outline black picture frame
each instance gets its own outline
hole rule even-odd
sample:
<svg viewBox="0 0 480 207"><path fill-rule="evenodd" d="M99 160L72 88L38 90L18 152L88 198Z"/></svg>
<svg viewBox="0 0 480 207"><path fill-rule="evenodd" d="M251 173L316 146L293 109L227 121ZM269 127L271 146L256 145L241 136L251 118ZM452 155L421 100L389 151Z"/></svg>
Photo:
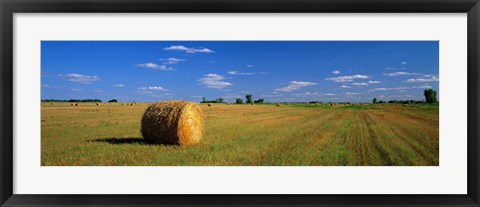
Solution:
<svg viewBox="0 0 480 207"><path fill-rule="evenodd" d="M1 126L0 149L0 200L1 206L187 206L371 206L480 206L479 195L479 135L480 129L478 124L479 114L479 84L480 76L479 57L480 40L479 33L480 7L479 0L334 0L188 0L87 0L83 1L75 0L0 0L1 22L1 39L0 62L1 66L0 101ZM13 100L13 13L115 13L117 12L153 13L157 12L174 13L202 13L206 12L217 13L314 13L318 12L339 13L467 13L468 23L468 179L468 194L462 195L279 195L27 195L13 194L13 110L15 106Z"/></svg>

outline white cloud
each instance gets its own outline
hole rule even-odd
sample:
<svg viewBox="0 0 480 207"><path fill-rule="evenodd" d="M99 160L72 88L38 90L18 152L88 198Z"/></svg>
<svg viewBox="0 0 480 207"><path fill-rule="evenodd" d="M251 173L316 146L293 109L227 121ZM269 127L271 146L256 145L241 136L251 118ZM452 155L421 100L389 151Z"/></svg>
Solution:
<svg viewBox="0 0 480 207"><path fill-rule="evenodd" d="M288 92L301 89L303 87L311 86L312 85L316 85L316 83L311 82L295 81L291 81L289 85L288 86L283 88L275 89L277 91Z"/></svg>
<svg viewBox="0 0 480 207"><path fill-rule="evenodd" d="M186 60L184 59L180 59L171 57L169 58L159 59L165 62L162 63L164 64L177 64L178 62L182 62Z"/></svg>
<svg viewBox="0 0 480 207"><path fill-rule="evenodd" d="M380 81L368 81L368 84L375 84L382 83Z"/></svg>
<svg viewBox="0 0 480 207"><path fill-rule="evenodd" d="M255 66L253 65L246 65L247 68L253 68Z"/></svg>
<svg viewBox="0 0 480 207"><path fill-rule="evenodd" d="M341 88L351 88L351 87L346 85L342 85Z"/></svg>
<svg viewBox="0 0 480 207"><path fill-rule="evenodd" d="M168 47L164 48L164 50L180 51L184 51L184 52L193 54L196 53L215 53L214 51L207 48L190 48L180 45L175 45Z"/></svg>
<svg viewBox="0 0 480 207"><path fill-rule="evenodd" d="M340 74L340 71L339 70L335 70L330 73L334 74Z"/></svg>
<svg viewBox="0 0 480 207"><path fill-rule="evenodd" d="M68 81L80 83L85 84L89 84L92 82L98 81L102 79L98 76L92 76L79 74L71 73L69 74L64 74L66 75L60 74L59 75L60 78Z"/></svg>
<svg viewBox="0 0 480 207"><path fill-rule="evenodd" d="M388 76L393 76L408 75L420 75L419 73L415 73L403 72L396 72L392 73L383 73L383 75Z"/></svg>
<svg viewBox="0 0 480 207"><path fill-rule="evenodd" d="M349 92L344 92L344 94L349 96L354 95L359 95L359 93Z"/></svg>
<svg viewBox="0 0 480 207"><path fill-rule="evenodd" d="M98 93L104 93L106 91L100 90L93 90L93 92Z"/></svg>
<svg viewBox="0 0 480 207"><path fill-rule="evenodd" d="M122 84L116 84L112 86L119 87L124 87L126 85Z"/></svg>
<svg viewBox="0 0 480 207"><path fill-rule="evenodd" d="M429 78L425 78L409 79L404 82L414 83L419 82L437 82L440 80L437 77L433 76Z"/></svg>
<svg viewBox="0 0 480 207"><path fill-rule="evenodd" d="M419 88L424 89L428 89L432 88L432 86L426 85L422 86L415 86L412 88Z"/></svg>
<svg viewBox="0 0 480 207"><path fill-rule="evenodd" d="M83 89L79 89L73 88L75 89L71 89L71 91L75 92L79 92L83 91Z"/></svg>
<svg viewBox="0 0 480 207"><path fill-rule="evenodd" d="M403 62L400 62L400 64L405 65L409 63L405 61L401 61Z"/></svg>
<svg viewBox="0 0 480 207"><path fill-rule="evenodd" d="M250 91L242 91L240 92L245 94L252 93Z"/></svg>
<svg viewBox="0 0 480 207"><path fill-rule="evenodd" d="M244 73L237 71L229 71L228 74L235 75L253 75L256 73Z"/></svg>
<svg viewBox="0 0 480 207"><path fill-rule="evenodd" d="M47 88L51 88L51 85L47 84L41 84L41 87Z"/></svg>
<svg viewBox="0 0 480 207"><path fill-rule="evenodd" d="M136 89L143 90L158 91L168 91L168 90L160 86L150 86L146 87L140 87Z"/></svg>
<svg viewBox="0 0 480 207"><path fill-rule="evenodd" d="M155 70L174 71L173 70L173 68L169 67L168 67L165 65L160 65L153 63L144 63L142 64L137 64L136 66L138 67L150 69Z"/></svg>
<svg viewBox="0 0 480 207"><path fill-rule="evenodd" d="M359 86L366 86L370 84L365 83L361 82L363 83L359 83L355 82L356 83L352 83L352 85Z"/></svg>
<svg viewBox="0 0 480 207"><path fill-rule="evenodd" d="M148 90L163 91L167 91L167 90L160 86L150 86L149 85Z"/></svg>
<svg viewBox="0 0 480 207"><path fill-rule="evenodd" d="M367 79L370 77L366 75L360 75L356 74L358 75L347 76L343 76L328 78L324 80L328 80L336 82L351 82L355 79Z"/></svg>
<svg viewBox="0 0 480 207"><path fill-rule="evenodd" d="M376 88L372 90L377 91L382 91L397 90L402 90L411 89L408 87L396 87L394 88Z"/></svg>
<svg viewBox="0 0 480 207"><path fill-rule="evenodd" d="M234 85L231 83L223 80L225 79L224 76L216 74L206 74L208 75L204 75L204 77L197 80L198 82L199 80L200 84L209 88L222 89L229 86Z"/></svg>
<svg viewBox="0 0 480 207"><path fill-rule="evenodd" d="M259 97L263 98L267 98L280 97L284 95L282 94L270 94L266 95L262 95Z"/></svg>

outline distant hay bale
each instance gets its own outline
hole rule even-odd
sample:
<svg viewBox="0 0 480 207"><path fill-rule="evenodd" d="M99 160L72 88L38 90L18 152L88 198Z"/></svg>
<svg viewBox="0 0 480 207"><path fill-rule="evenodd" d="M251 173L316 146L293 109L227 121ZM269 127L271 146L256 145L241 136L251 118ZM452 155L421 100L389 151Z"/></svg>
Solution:
<svg viewBox="0 0 480 207"><path fill-rule="evenodd" d="M75 106L79 106L79 104L77 103L75 103Z"/></svg>
<svg viewBox="0 0 480 207"><path fill-rule="evenodd" d="M203 131L203 114L198 104L184 101L164 101L151 104L144 112L141 122L141 132L146 142L154 144L176 144L184 146L187 145L193 145L199 143L201 139Z"/></svg>
<svg viewBox="0 0 480 207"><path fill-rule="evenodd" d="M54 105L53 101L51 104L52 105Z"/></svg>
<svg viewBox="0 0 480 207"><path fill-rule="evenodd" d="M71 106L75 105L73 104L75 103L70 103Z"/></svg>
<svg viewBox="0 0 480 207"><path fill-rule="evenodd" d="M99 106L101 104L97 103L96 102L96 106Z"/></svg>
<svg viewBox="0 0 480 207"><path fill-rule="evenodd" d="M209 103L208 102L208 106L211 107L213 105Z"/></svg>
<svg viewBox="0 0 480 207"><path fill-rule="evenodd" d="M276 104L277 108L278 107L282 105L279 103Z"/></svg>

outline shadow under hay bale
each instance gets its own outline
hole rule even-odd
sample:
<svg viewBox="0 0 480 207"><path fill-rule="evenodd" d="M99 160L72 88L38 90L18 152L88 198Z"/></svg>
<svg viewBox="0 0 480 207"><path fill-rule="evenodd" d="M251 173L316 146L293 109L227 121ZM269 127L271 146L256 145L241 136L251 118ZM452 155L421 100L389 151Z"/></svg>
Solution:
<svg viewBox="0 0 480 207"><path fill-rule="evenodd" d="M149 106L145 111L141 121L141 131L146 143L160 144L192 145L199 143L203 133L203 114L198 104L184 101L165 101L155 103Z"/></svg>
<svg viewBox="0 0 480 207"><path fill-rule="evenodd" d="M111 144L119 145L124 144L145 144L145 140L142 138L100 138L102 139L97 139L89 140L89 142L103 142Z"/></svg>

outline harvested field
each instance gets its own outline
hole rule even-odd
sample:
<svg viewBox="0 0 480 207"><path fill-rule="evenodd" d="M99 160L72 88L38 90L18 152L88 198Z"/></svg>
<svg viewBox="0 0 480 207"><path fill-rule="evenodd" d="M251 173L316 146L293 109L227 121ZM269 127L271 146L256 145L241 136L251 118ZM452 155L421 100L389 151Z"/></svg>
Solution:
<svg viewBox="0 0 480 207"><path fill-rule="evenodd" d="M69 103L42 103L42 154L41 161L43 166L78 166L82 165L101 166L239 166L437 166L439 162L439 120L438 105L417 105L407 106L386 104L381 106L362 105L332 107L328 105L283 105L277 108L275 104L237 105L226 105L218 104L213 107L201 104L204 116L204 132L200 144L192 146L160 145L145 144L140 131L142 115L149 104L125 105L114 103L98 107L92 104L84 104L72 107Z"/></svg>

